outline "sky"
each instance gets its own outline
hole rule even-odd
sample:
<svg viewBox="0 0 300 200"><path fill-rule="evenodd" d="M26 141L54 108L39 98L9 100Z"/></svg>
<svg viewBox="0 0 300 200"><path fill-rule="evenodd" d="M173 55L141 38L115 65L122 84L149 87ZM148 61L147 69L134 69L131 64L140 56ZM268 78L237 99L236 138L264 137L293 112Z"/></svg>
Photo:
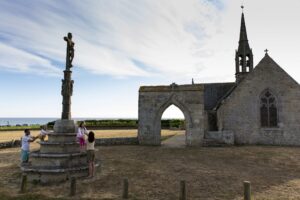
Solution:
<svg viewBox="0 0 300 200"><path fill-rule="evenodd" d="M73 62L73 69L74 90L72 98L72 116L92 118L138 118L138 90L141 85L169 85L174 82L178 84L190 84L193 77L195 83L224 82L234 82L235 64L235 51L238 45L241 15L241 3L245 6L244 11L249 42L254 54L254 66L263 58L265 49L269 49L269 55L299 83L300 79L300 24L300 0L278 1L268 0L125 0L0 0L0 82L1 88L0 117L60 117L62 108L61 83L65 66L65 58L66 44L63 38L68 32L72 32L75 45L75 56ZM163 118L183 118L182 112L173 105L163 113Z"/></svg>

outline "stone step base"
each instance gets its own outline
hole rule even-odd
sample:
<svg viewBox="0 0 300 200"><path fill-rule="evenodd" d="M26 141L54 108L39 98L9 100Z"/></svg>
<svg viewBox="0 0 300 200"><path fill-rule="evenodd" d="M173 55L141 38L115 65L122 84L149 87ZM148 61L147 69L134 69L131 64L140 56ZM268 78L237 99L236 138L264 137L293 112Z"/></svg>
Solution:
<svg viewBox="0 0 300 200"><path fill-rule="evenodd" d="M46 153L42 153L39 151L34 151L30 153L30 157L34 157L51 158L58 158L75 157L85 155L86 155L86 152L74 153L51 153L53 154Z"/></svg>
<svg viewBox="0 0 300 200"><path fill-rule="evenodd" d="M41 168L54 167L58 168L61 167L63 168L75 166L82 166L87 164L87 158L86 153L68 154L61 155L59 154L41 154L35 153L37 154L31 155L32 166Z"/></svg>
<svg viewBox="0 0 300 200"><path fill-rule="evenodd" d="M31 181L38 182L43 184L56 183L60 183L66 181L72 177L78 178L83 177L87 177L88 175L88 165L83 166L67 168L41 168L29 166L25 167L21 167L22 172L27 174L28 180Z"/></svg>
<svg viewBox="0 0 300 200"><path fill-rule="evenodd" d="M80 151L80 147L78 143L76 142L50 142L46 141L44 142L40 142L41 147L40 148L40 153L49 154L58 153L56 154L65 153L79 153Z"/></svg>

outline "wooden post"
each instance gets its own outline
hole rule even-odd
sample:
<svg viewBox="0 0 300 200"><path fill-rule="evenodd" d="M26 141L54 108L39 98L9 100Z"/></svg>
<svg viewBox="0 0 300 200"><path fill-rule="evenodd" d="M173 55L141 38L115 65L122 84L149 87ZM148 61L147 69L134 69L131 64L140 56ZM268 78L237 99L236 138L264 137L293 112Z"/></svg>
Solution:
<svg viewBox="0 0 300 200"><path fill-rule="evenodd" d="M129 185L128 180L127 178L123 180L123 191L122 198L124 199L128 199L128 189Z"/></svg>
<svg viewBox="0 0 300 200"><path fill-rule="evenodd" d="M76 193L76 178L74 177L71 178L70 189L70 196L74 196Z"/></svg>
<svg viewBox="0 0 300 200"><path fill-rule="evenodd" d="M252 199L251 196L251 183L248 181L244 181L243 185L244 183L244 200L251 200Z"/></svg>
<svg viewBox="0 0 300 200"><path fill-rule="evenodd" d="M27 182L27 175L26 174L22 174L21 179L21 184L20 193L25 193L26 192Z"/></svg>
<svg viewBox="0 0 300 200"><path fill-rule="evenodd" d="M180 181L180 191L179 200L186 200L187 199L186 196L186 185L185 181L181 180L183 181Z"/></svg>

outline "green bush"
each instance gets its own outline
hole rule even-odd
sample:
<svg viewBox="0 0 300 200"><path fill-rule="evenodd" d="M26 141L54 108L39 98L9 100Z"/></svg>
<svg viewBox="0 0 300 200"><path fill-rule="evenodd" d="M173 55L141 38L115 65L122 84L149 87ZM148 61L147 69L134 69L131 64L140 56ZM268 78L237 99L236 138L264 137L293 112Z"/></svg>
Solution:
<svg viewBox="0 0 300 200"><path fill-rule="evenodd" d="M138 120L134 119L118 119L114 120L85 120L86 127L91 127L108 128L110 127L115 128L120 127L137 128L138 126ZM183 119L164 119L162 120L161 121L161 127L164 128L184 128L185 124ZM78 125L83 121L78 121L77 123Z"/></svg>

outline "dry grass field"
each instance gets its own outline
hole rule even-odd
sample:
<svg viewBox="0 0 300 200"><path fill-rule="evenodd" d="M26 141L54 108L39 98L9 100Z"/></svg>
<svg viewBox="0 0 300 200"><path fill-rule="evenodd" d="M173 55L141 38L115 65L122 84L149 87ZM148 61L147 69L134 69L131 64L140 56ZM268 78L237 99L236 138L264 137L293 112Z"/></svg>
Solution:
<svg viewBox="0 0 300 200"><path fill-rule="evenodd" d="M97 138L102 138L121 137L136 137L137 135L137 130L135 129L126 129L124 130L93 130ZM0 142L9 141L19 139L24 135L24 132L22 131L0 131ZM170 136L183 131L166 130L162 130L162 136ZM39 132L40 131L35 130L31 131L31 136L35 136L39 134Z"/></svg>
<svg viewBox="0 0 300 200"><path fill-rule="evenodd" d="M18 194L20 181L19 158L19 148L4 149L0 150L0 199L107 199L121 199L122 179L126 177L129 181L130 199L163 200L178 200L179 180L186 180L188 200L241 200L243 192L242 181L247 180L251 181L254 200L271 200L300 199L300 148L294 147L274 147L252 146L212 148L173 148L145 146L107 146L105 147L97 147L96 158L102 163L102 167L98 170L95 178L77 180L77 198L68 198L69 186L68 182L57 185L44 186L28 184L28 194L22 195Z"/></svg>

